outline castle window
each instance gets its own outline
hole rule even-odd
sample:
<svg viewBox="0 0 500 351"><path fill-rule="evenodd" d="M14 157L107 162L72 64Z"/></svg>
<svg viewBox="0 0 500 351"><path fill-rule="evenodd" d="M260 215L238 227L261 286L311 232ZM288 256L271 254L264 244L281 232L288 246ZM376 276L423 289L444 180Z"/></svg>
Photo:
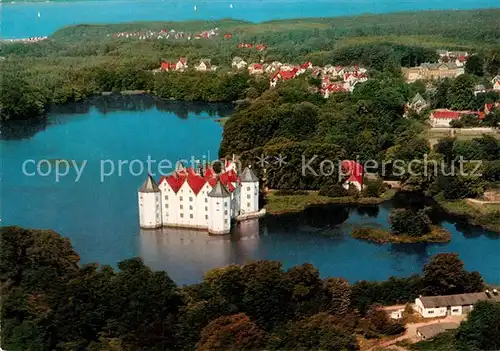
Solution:
<svg viewBox="0 0 500 351"><path fill-rule="evenodd" d="M225 221L226 225L228 222L228 220L226 218Z"/></svg>
<svg viewBox="0 0 500 351"><path fill-rule="evenodd" d="M227 215L228 213L228 211L226 209L224 212L224 215Z"/></svg>
<svg viewBox="0 0 500 351"><path fill-rule="evenodd" d="M168 200L168 196L166 194L165 199L166 200Z"/></svg>
<svg viewBox="0 0 500 351"><path fill-rule="evenodd" d="M183 209L183 205L181 203L180 208L181 209Z"/></svg>
<svg viewBox="0 0 500 351"><path fill-rule="evenodd" d="M193 214L190 214L190 218L192 219L193 218Z"/></svg>
<svg viewBox="0 0 500 351"><path fill-rule="evenodd" d="M183 213L181 213L180 216L182 219L184 217Z"/></svg>
<svg viewBox="0 0 500 351"><path fill-rule="evenodd" d="M189 210L193 210L193 208L190 204L189 209Z"/></svg>
<svg viewBox="0 0 500 351"><path fill-rule="evenodd" d="M205 198L205 202L207 203L208 202L208 198Z"/></svg>
<svg viewBox="0 0 500 351"><path fill-rule="evenodd" d="M183 201L183 197L181 195L179 199L181 200L179 201Z"/></svg>
<svg viewBox="0 0 500 351"><path fill-rule="evenodd" d="M224 201L224 207L227 207L227 201Z"/></svg>
<svg viewBox="0 0 500 351"><path fill-rule="evenodd" d="M247 199L250 199L251 197L251 195L249 193L247 196Z"/></svg>
<svg viewBox="0 0 500 351"><path fill-rule="evenodd" d="M168 204L165 204L165 208L168 208Z"/></svg>
<svg viewBox="0 0 500 351"><path fill-rule="evenodd" d="M208 215L205 215L205 219L208 220Z"/></svg>
<svg viewBox="0 0 500 351"><path fill-rule="evenodd" d="M250 207L250 203L247 203L247 207Z"/></svg>
<svg viewBox="0 0 500 351"><path fill-rule="evenodd" d="M192 202L193 200L193 198L191 197L189 197L189 201Z"/></svg>
<svg viewBox="0 0 500 351"><path fill-rule="evenodd" d="M206 205L205 207L205 211L208 211L208 207Z"/></svg>
<svg viewBox="0 0 500 351"><path fill-rule="evenodd" d="M250 191L251 190L249 186L247 187L247 191Z"/></svg>

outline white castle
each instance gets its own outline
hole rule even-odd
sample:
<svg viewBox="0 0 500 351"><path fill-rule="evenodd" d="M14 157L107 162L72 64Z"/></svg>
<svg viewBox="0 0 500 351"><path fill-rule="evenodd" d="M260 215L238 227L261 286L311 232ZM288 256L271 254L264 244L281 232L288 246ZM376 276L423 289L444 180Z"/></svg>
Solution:
<svg viewBox="0 0 500 351"><path fill-rule="evenodd" d="M218 175L211 166L197 170L186 168L180 163L177 164L176 169L173 173L160 179L158 185L150 174L144 183L138 190L139 220L141 228L159 228L163 226L205 229L212 234L226 234L230 232L232 219L244 219L257 217L263 214L259 209L259 181L255 174L247 166L239 176L234 162L226 162L224 171Z"/></svg>

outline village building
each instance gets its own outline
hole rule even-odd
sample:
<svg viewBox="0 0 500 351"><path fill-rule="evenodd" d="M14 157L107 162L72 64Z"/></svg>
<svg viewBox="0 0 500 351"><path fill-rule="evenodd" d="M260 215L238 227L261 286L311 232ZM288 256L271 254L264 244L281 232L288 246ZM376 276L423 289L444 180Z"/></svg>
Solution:
<svg viewBox="0 0 500 351"><path fill-rule="evenodd" d="M474 95L477 96L479 94L486 93L487 90L486 89L484 85L480 84L476 85L475 84L474 91Z"/></svg>
<svg viewBox="0 0 500 351"><path fill-rule="evenodd" d="M180 58L175 64L175 70L177 71L181 71L181 72L188 68L187 61L187 59L185 58Z"/></svg>
<svg viewBox="0 0 500 351"><path fill-rule="evenodd" d="M411 110L416 112L419 113L430 106L428 102L422 97L420 93L417 93L412 99L410 102L405 105L405 116Z"/></svg>
<svg viewBox="0 0 500 351"><path fill-rule="evenodd" d="M459 327L459 323L447 322L437 323L423 326L416 328L416 333L418 337L422 340L429 340L440 334L449 330L453 330Z"/></svg>
<svg viewBox="0 0 500 351"><path fill-rule="evenodd" d="M238 70L243 69L247 66L247 62L242 59L241 57L237 56L233 58L232 63L232 67L238 69Z"/></svg>
<svg viewBox="0 0 500 351"><path fill-rule="evenodd" d="M297 73L298 69L296 68L290 71L280 71L274 74L270 81L270 88L274 88L279 80L284 81L290 80L296 78Z"/></svg>
<svg viewBox="0 0 500 351"><path fill-rule="evenodd" d="M258 74L262 74L264 73L263 66L261 63L252 63L248 68L249 73L253 75Z"/></svg>
<svg viewBox="0 0 500 351"><path fill-rule="evenodd" d="M460 120L463 116L468 115L474 115L481 119L485 116L483 113L476 111L468 111L470 110L462 111L456 111L445 109L437 109L432 111L429 117L431 126L437 128L450 127L450 122L456 120Z"/></svg>
<svg viewBox="0 0 500 351"><path fill-rule="evenodd" d="M206 59L204 60L200 60L200 62L199 64L195 66L195 70L198 71L203 72L210 71L214 71L218 68L215 66L211 65L211 61L210 59Z"/></svg>
<svg viewBox="0 0 500 351"><path fill-rule="evenodd" d="M257 217L263 214L259 209L259 181L255 174L247 166L239 176L234 163L228 161L223 172L218 175L211 166L196 170L192 168L185 168L180 162L173 173L160 179L158 185L150 174L138 191L139 219L140 227L146 229L158 228L164 226L203 229L212 234L226 234L230 232L232 219L248 219Z"/></svg>
<svg viewBox="0 0 500 351"><path fill-rule="evenodd" d="M459 67L454 63L446 63L424 63L417 67L406 68L402 68L406 81L411 83L417 80L431 80L447 78L453 78L457 77L465 72L463 67Z"/></svg>
<svg viewBox="0 0 500 351"><path fill-rule="evenodd" d="M492 291L487 290L484 292L462 294L439 296L421 296L415 299L414 309L424 318L444 317L450 315L463 315L469 313L473 308L474 304L480 301L487 301L500 302L500 293L495 289Z"/></svg>
<svg viewBox="0 0 500 351"><path fill-rule="evenodd" d="M346 176L345 182L343 183L343 187L348 190L351 186L355 187L359 191L361 191L363 187L363 183L364 171L363 166L359 163L353 160L343 160L341 163L341 168L342 174Z"/></svg>
<svg viewBox="0 0 500 351"><path fill-rule="evenodd" d="M491 82L493 86L493 90L496 91L500 91L500 75L497 75L497 76L493 78Z"/></svg>
<svg viewBox="0 0 500 351"><path fill-rule="evenodd" d="M485 104L484 108L484 112L486 116L487 115L494 111L494 110L499 109L500 109L500 102L495 102L497 103L489 103Z"/></svg>
<svg viewBox="0 0 500 351"><path fill-rule="evenodd" d="M322 94L325 99L329 98L331 94L339 93L344 92L348 92L348 89L346 89L343 83L337 82L335 83L328 84L320 90Z"/></svg>

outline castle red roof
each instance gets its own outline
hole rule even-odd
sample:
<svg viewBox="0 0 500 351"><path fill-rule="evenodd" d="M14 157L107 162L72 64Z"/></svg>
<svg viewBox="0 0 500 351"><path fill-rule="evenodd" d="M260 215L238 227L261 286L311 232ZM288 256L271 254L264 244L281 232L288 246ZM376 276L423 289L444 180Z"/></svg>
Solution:
<svg viewBox="0 0 500 351"><path fill-rule="evenodd" d="M235 187L231 184L238 181L237 173L233 170L230 170L219 175L216 174L212 167L206 167L203 177L192 168L187 168L180 171L173 172L173 173L160 179L160 184L166 181L172 190L177 193L186 181L193 192L196 196L200 191L207 182L212 188L216 184L218 179L227 187L230 192L234 191Z"/></svg>

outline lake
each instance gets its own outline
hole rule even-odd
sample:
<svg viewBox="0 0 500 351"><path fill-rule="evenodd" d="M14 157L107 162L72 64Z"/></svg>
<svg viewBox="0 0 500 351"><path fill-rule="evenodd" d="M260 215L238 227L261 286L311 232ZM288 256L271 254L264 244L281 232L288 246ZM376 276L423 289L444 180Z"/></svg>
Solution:
<svg viewBox="0 0 500 351"><path fill-rule="evenodd" d="M213 1L152 0L144 1L123 0L119 1L103 0L104 1L38 2L18 2L0 3L1 33L2 38L22 38L34 36L46 36L65 26L86 23L112 23L138 21L185 20L215 20L225 18L231 18L258 22L278 19L343 16L367 13L384 13L402 11L489 8L498 6L498 0L456 0L412 1L384 0L375 1L363 0L314 0L310 1L288 0L267 0L233 1L229 0ZM194 5L198 7L194 12Z"/></svg>
<svg viewBox="0 0 500 351"><path fill-rule="evenodd" d="M258 259L280 260L286 267L309 262L318 267L322 276L338 276L351 280L383 280L391 276L405 276L420 272L430 256L440 252L458 252L468 270L478 270L489 283L500 284L498 257L500 239L498 235L440 217L441 224L453 234L449 244L417 245L378 245L353 239L348 235L353 228L366 225L387 228L389 212L397 202L365 207L331 206L311 208L299 214L268 217L241 223L230 236L214 237L200 231L169 229L146 231L138 229L137 189L144 180L144 174L135 176L124 165L122 173L100 179L100 162L107 159L117 165L120 161L147 160L148 156L155 160L197 157L216 159L223 129L216 119L231 114L232 105L218 104L165 102L149 97L130 96L126 97L100 97L89 102L68 105L53 109L46 119L37 123L3 124L0 145L2 156L2 224L52 229L70 238L83 263L96 262L115 266L120 260L140 256L151 268L166 270L178 284L198 282L209 268ZM48 160L40 169L45 172L48 166L67 160L75 161L67 176L56 181L55 176L26 176L22 170L23 161L30 160ZM79 180L75 182L77 170L86 162ZM30 163L26 173L36 172L35 166Z"/></svg>

